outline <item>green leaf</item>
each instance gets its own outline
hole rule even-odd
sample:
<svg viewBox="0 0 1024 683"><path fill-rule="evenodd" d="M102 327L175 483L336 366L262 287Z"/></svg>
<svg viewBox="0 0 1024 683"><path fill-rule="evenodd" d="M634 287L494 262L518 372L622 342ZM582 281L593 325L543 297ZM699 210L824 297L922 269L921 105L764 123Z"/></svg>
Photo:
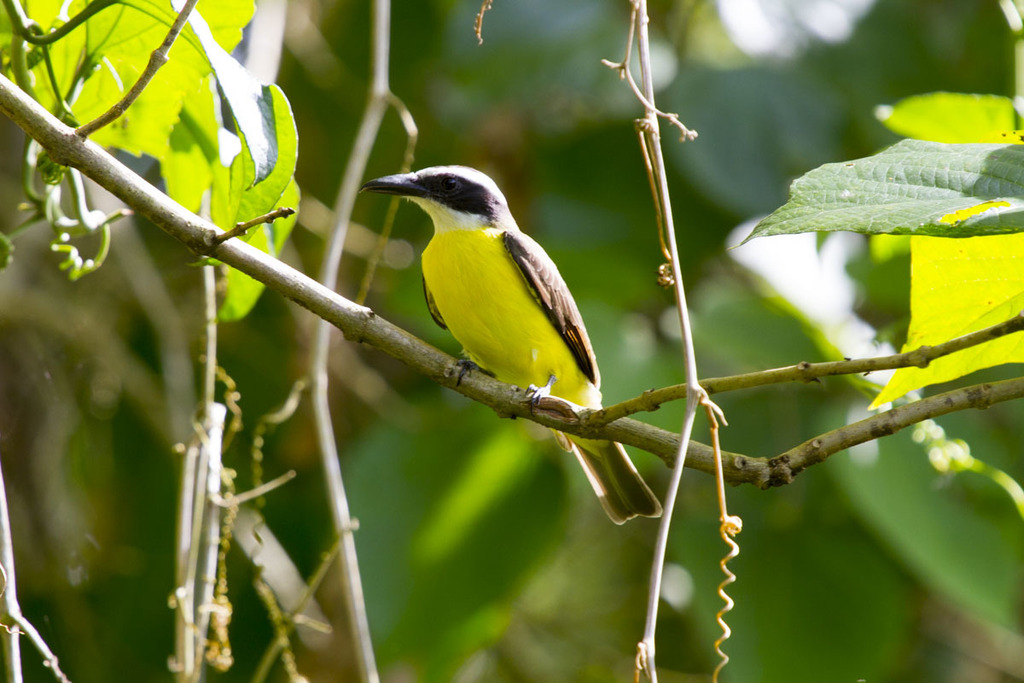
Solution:
<svg viewBox="0 0 1024 683"><path fill-rule="evenodd" d="M261 84L240 64L216 42L210 28L200 14L194 13L189 17L189 24L201 43L217 78L218 87L229 105L238 128L245 140L247 149L255 168L253 184L258 184L269 176L278 162L281 141L277 138L278 125L275 118L277 112L276 101L283 96L279 89L275 92L274 87Z"/></svg>
<svg viewBox="0 0 1024 683"><path fill-rule="evenodd" d="M911 319L904 351L940 343L1007 319L1024 306L1024 286L1018 265L1024 258L1024 240L1011 236L993 236L988 239L942 240L917 236L909 241L912 255ZM998 138L1015 124L1015 112L1011 100L999 96L935 93L908 98L882 112L880 117L888 127L898 133L937 142L966 143ZM871 405L876 408L913 390L932 384L952 380L980 369L1004 363L1024 360L1024 342L1014 335L938 359L925 368L906 368L898 370ZM989 201L945 216L940 222L955 226L997 208L1005 208L1000 201Z"/></svg>
<svg viewBox="0 0 1024 683"><path fill-rule="evenodd" d="M939 487L944 480L929 465L921 447L913 444L908 433L877 441L879 452L877 458L834 457L828 467L866 522L907 568L926 585L973 614L1009 627L1017 622L1016 607L1019 603L1023 577L1019 545L1008 544L1004 534L955 489ZM921 454L912 458L915 449Z"/></svg>
<svg viewBox="0 0 1024 683"><path fill-rule="evenodd" d="M276 162L267 175L246 190L243 194L237 211L236 222L243 222L264 214L277 206L280 196L293 177L297 163L298 147L297 131L290 105L283 92L278 86L272 85L267 87L272 109L270 119L274 125L272 136L277 145ZM246 136L245 143L248 148L250 138ZM252 177L251 165L247 177Z"/></svg>
<svg viewBox="0 0 1024 683"><path fill-rule="evenodd" d="M117 5L98 14L86 23L86 62L99 66L82 88L74 108L77 116L82 123L97 117L122 98L125 92L132 87L146 67L152 51L163 41L168 29L163 18L128 5ZM182 42L171 49L169 62L164 65L128 111L116 121L93 134L92 139L101 145L119 148L137 155L145 153L161 160L167 154L170 135L176 123L185 97L195 91L209 67L202 55Z"/></svg>
<svg viewBox="0 0 1024 683"><path fill-rule="evenodd" d="M223 322L234 321L244 318L256 303L266 286L234 268L228 270L227 283L227 293L218 313L218 319ZM279 219L270 224L265 224L250 230L246 237L248 243L275 257L283 247L297 220L297 213L288 217ZM298 207L300 196L297 184L292 180L274 208L279 206Z"/></svg>
<svg viewBox="0 0 1024 683"><path fill-rule="evenodd" d="M243 152L236 157L230 169L230 181L225 189L223 179L214 181L215 188L212 214L215 222L224 229L229 229L236 224L256 218L282 206L297 208L299 197L293 178L297 160L297 132L290 106L284 95L275 84L268 88L272 97L275 137L279 142L278 161L261 183L249 186L253 176L253 165L251 157ZM228 275L227 294L218 316L223 321L238 320L247 314L263 291L263 285L232 269ZM252 230L243 238L266 253L276 256L283 246L296 220L293 216ZM243 139L243 150L247 148L247 139Z"/></svg>
<svg viewBox="0 0 1024 683"><path fill-rule="evenodd" d="M1014 129L1016 116L1011 99L999 96L939 92L909 97L892 106L881 106L876 109L876 115L883 124L895 133L907 137L945 143L969 143L993 141L992 134Z"/></svg>
<svg viewBox="0 0 1024 683"><path fill-rule="evenodd" d="M216 3L202 4L201 13L215 41L225 50L230 51L240 42L243 28L252 18L255 6L252 0L222 0ZM166 0L119 0L122 4L133 7L160 21L168 30L177 17L178 11L177 7L181 2L176 2L174 7ZM186 27L179 37L189 43L197 55L205 55L204 45L195 33ZM193 9L193 16L201 10ZM156 48L160 43L156 43L150 49Z"/></svg>
<svg viewBox="0 0 1024 683"><path fill-rule="evenodd" d="M200 209L203 196L213 183L214 168L223 169L219 159L218 134L220 127L214 106L212 85L207 78L198 90L188 96L184 103L179 120L172 131L167 152L161 160L161 174L165 180L168 195L187 209L195 212Z"/></svg>
<svg viewBox="0 0 1024 683"><path fill-rule="evenodd" d="M924 237L914 238L911 244L912 271L911 302L912 317L904 350L909 351L924 345L934 345L1009 319L1024 309L1024 270L1019 266L1024 260L1024 235L1001 235L955 241ZM1024 336L1015 333L932 361L927 368L899 368L871 405L876 408L911 391L928 385L952 380L983 368L1011 362L1024 362Z"/></svg>
<svg viewBox="0 0 1024 683"><path fill-rule="evenodd" d="M1024 230L1024 146L987 144L945 144L907 139L871 157L847 162L827 164L807 173L792 184L788 202L759 223L747 240L762 236L818 231L849 231L870 234L904 234L958 237L1011 233Z"/></svg>

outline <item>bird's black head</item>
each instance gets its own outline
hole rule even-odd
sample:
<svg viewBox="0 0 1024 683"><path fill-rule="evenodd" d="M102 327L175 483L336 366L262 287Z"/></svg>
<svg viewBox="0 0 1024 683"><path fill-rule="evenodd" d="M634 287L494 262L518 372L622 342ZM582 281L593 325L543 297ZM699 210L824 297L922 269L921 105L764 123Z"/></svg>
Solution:
<svg viewBox="0 0 1024 683"><path fill-rule="evenodd" d="M369 181L360 190L407 197L419 203L437 223L438 219L446 217L457 222L470 218L486 225L502 227L509 223L514 225L504 196L493 180L480 171L465 166L442 166L429 168L413 173L387 176Z"/></svg>

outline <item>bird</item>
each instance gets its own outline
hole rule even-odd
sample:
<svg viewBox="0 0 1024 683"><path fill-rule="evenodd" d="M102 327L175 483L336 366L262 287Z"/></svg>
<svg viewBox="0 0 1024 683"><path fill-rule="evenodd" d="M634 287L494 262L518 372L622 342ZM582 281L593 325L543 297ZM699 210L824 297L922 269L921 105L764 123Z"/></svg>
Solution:
<svg viewBox="0 0 1024 683"><path fill-rule="evenodd" d="M434 232L421 257L423 287L428 308L434 321L452 334L471 363L504 382L530 389L535 401L549 394L588 408L601 408L600 375L595 355L576 302L553 260L536 241L519 229L502 192L488 175L471 167L451 165L430 167L416 172L384 176L364 183L360 191L399 196L413 201L432 219ZM638 516L659 517L663 508L619 443L556 433L559 445L575 454L609 518L618 525Z"/></svg>

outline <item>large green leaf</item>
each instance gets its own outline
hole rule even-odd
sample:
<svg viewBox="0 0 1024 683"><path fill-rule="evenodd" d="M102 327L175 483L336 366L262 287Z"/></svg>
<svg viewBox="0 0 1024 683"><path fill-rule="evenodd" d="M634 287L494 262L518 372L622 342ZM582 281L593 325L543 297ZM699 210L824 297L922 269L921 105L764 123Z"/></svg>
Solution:
<svg viewBox="0 0 1024 683"><path fill-rule="evenodd" d="M100 67L85 83L75 105L75 111L80 121L85 122L97 117L122 98L126 90L132 86L146 67L151 52L164 38L168 29L159 19L129 6L118 5L100 13L86 23L86 60ZM161 160L167 152L170 134L177 121L184 97L195 89L209 68L199 54L187 47L171 50L171 60L160 69L147 87L124 115L112 124L91 135L98 144L122 149L137 155L145 153Z"/></svg>
<svg viewBox="0 0 1024 683"><path fill-rule="evenodd" d="M945 144L907 139L873 156L848 162L827 164L809 172L793 183L788 203L758 223L748 240L755 237L816 231L849 231L870 234L896 234L962 237L1018 232L1024 229L1024 147L1015 145L981 144Z"/></svg>
<svg viewBox="0 0 1024 683"><path fill-rule="evenodd" d="M1019 266L1024 259L1024 235L1001 235L982 239L946 240L927 237L911 238L911 319L904 350L937 344L1010 318L1024 307L1024 277ZM1010 100L994 96L935 93L907 98L890 107L882 122L896 132L918 138L950 143L969 143L996 136L1014 125L1015 114ZM952 380L980 369L1004 363L1024 361L1024 339L1019 335L1013 335L935 360L926 368L909 367L898 370L872 404L875 408L908 392L928 385Z"/></svg>
<svg viewBox="0 0 1024 683"><path fill-rule="evenodd" d="M220 163L218 144L218 137L220 126L215 110L211 83L206 78L198 90L186 97L180 117L171 134L168 149L161 162L161 174L165 180L168 195L190 211L199 211L203 196L212 187L214 167L223 168Z"/></svg>
<svg viewBox="0 0 1024 683"><path fill-rule="evenodd" d="M275 92L273 87L261 84L218 43L205 19L196 12L189 17L189 24L202 45L207 58L217 77L218 86L229 105L236 124L246 143L247 153L255 166L254 184L258 184L270 176L278 162L281 142L277 137L276 102L284 96L279 89Z"/></svg>

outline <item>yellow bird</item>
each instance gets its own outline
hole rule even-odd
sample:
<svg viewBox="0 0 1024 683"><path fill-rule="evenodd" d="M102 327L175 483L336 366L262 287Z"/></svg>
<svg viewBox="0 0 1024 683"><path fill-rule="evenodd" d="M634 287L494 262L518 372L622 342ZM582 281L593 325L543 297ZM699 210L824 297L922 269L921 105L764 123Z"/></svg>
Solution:
<svg viewBox="0 0 1024 683"><path fill-rule="evenodd" d="M493 180L482 172L463 166L431 167L414 173L387 176L367 182L361 190L406 197L416 203L432 218L435 231L421 258L425 296L432 318L460 342L469 360L504 382L532 388L536 396L550 394L589 408L601 407L600 377L594 353L576 303L553 261L537 242L519 230L503 195ZM556 433L559 443L576 455L609 517L618 525L636 516L658 517L663 509L639 474L621 445L615 442L583 439Z"/></svg>

